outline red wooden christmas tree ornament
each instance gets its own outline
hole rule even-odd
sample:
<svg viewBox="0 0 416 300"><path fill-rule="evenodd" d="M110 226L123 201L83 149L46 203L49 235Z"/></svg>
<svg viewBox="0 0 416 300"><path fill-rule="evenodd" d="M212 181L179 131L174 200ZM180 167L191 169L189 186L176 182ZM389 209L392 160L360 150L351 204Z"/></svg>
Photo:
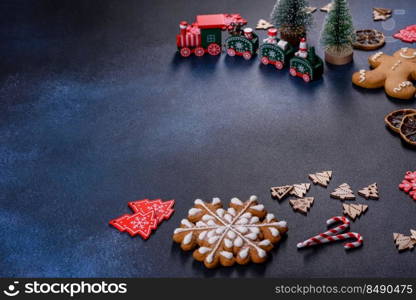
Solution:
<svg viewBox="0 0 416 300"><path fill-rule="evenodd" d="M127 205L132 209L134 213L130 215L126 214L110 221L109 224L113 226L121 232L127 232L132 236L140 235L144 239L148 239L153 229L156 229L158 224L170 217L174 211L173 206L175 202L174 200L163 201L159 199L154 200L144 199L131 202Z"/></svg>
<svg viewBox="0 0 416 300"><path fill-rule="evenodd" d="M132 215L124 215L116 219L110 221L111 226L112 225L122 232L126 231L132 236L140 235L143 239L147 239L150 235L153 228L154 230L157 226L157 221L154 217L154 211L150 211L144 214L138 212Z"/></svg>
<svg viewBox="0 0 416 300"><path fill-rule="evenodd" d="M161 199L158 199L150 201L146 199L147 200L141 201L128 202L128 206L135 212L147 213L149 211L154 211L155 213L155 217L157 220L159 225L163 220L167 220L171 216L174 211L172 208L175 202L176 201L172 200L162 202Z"/></svg>

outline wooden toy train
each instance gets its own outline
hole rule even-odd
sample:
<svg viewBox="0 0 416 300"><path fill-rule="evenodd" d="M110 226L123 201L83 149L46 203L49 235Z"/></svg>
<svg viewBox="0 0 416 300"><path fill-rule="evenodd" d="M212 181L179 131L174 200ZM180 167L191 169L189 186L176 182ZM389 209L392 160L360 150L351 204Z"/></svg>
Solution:
<svg viewBox="0 0 416 300"><path fill-rule="evenodd" d="M229 35L225 41L225 47L226 51L229 56L241 56L247 60L251 59L254 55L258 53L261 62L266 65L270 64L275 66L279 71L289 65L290 75L300 77L306 82L315 80L321 77L323 73L323 62L321 58L316 55L314 47L308 47L305 38L302 39L297 50L290 44L286 41L277 37L278 30L272 27L268 31L268 36L259 48L259 38L252 28L247 27L243 28L248 22L238 14L216 14L214 15L197 15L195 23L189 24L185 21L179 22L180 32L176 38L178 50L182 57L189 57L192 53L196 56L202 56L206 53L213 55L219 55L222 51L222 31L227 30Z"/></svg>

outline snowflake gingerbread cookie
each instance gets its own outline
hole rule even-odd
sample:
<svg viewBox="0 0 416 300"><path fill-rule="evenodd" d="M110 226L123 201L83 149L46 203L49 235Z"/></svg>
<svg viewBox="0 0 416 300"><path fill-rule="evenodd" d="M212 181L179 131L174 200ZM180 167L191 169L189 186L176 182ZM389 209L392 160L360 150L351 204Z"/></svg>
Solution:
<svg viewBox="0 0 416 300"><path fill-rule="evenodd" d="M273 248L273 244L278 243L282 235L286 233L288 229L285 221L278 221L273 214L267 212L262 204L258 204L256 196L251 196L250 199L244 202L236 198L231 199L228 209L224 209L219 198L214 198L210 204L199 199L195 200L194 207L189 210L187 219L183 219L179 228L175 229L173 236L174 241L181 244L181 248L186 251L192 250L197 248L193 253L193 257L197 260L203 262L207 268L214 268L220 265L225 266L231 266L235 263L243 265L251 261L255 263L261 263L265 261L267 257L267 252Z"/></svg>
<svg viewBox="0 0 416 300"><path fill-rule="evenodd" d="M379 52L369 57L369 64L375 70L365 70L363 69L353 74L352 81L355 85L365 88L380 88L384 86L386 93L393 98L404 99L410 99L415 96L416 89L411 81L416 79L416 49L409 48L405 47L397 51L391 56L384 54L383 52Z"/></svg>

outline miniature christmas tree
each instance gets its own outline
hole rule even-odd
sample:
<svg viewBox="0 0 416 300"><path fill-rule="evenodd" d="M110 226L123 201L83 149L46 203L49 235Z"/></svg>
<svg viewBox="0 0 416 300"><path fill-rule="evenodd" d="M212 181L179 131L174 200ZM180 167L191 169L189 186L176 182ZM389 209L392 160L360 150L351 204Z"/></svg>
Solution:
<svg viewBox="0 0 416 300"><path fill-rule="evenodd" d="M326 61L338 65L346 64L352 60L352 55L353 51L352 44L354 40L354 31L352 19L347 0L333 0L333 7L329 12L325 20L325 24L321 36L321 42L325 49Z"/></svg>
<svg viewBox="0 0 416 300"><path fill-rule="evenodd" d="M282 39L283 39L289 42L293 45L297 47L301 38L306 36L307 31L312 24L312 16L307 10L308 4L306 0L277 0L275 5L270 16L271 22L274 26L280 30Z"/></svg>

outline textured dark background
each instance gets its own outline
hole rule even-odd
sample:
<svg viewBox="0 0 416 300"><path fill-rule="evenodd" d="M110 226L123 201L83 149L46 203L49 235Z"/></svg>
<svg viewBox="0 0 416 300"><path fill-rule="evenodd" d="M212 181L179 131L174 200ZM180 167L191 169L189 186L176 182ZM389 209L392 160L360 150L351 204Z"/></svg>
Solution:
<svg viewBox="0 0 416 300"><path fill-rule="evenodd" d="M196 14L231 12L240 12L253 27L258 19L268 17L275 1L221 1L162 0L152 1L38 1L2 0L0 4L0 140L0 276L19 276L232 277L394 277L415 276L416 252L398 254L392 239L392 232L408 233L415 226L416 203L397 188L405 171L415 168L416 152L405 145L384 127L383 116L394 109L414 106L415 103L388 99L382 90L371 91L353 88L350 77L353 71L366 67L369 53L356 51L354 64L338 68L327 67L323 80L308 84L290 77L287 71L278 72L271 67L260 66L258 58L249 62L224 56L182 59L175 54L175 37L180 20L193 21ZM172 231L186 215L195 198L209 199L216 195L226 201L234 195L244 199L255 193L269 210L287 221L290 229L287 237L273 252L266 264L207 270L170 240ZM329 198L329 192L345 181L355 190L374 182L379 184L381 197L380 201L367 201L358 196L356 203L369 203L369 211L352 225L352 229L365 237L365 246L347 253L340 243L302 251L296 250L296 243L326 229L325 219L341 213L341 201ZM122 234L107 224L110 219L129 212L127 202L138 198L176 198L175 215L161 225L148 241ZM292 211L287 199L280 203L270 198L269 186L308 181L307 173L333 169L334 175L328 190L314 185L308 195L316 197L314 206L306 217ZM384 23L386 36L415 21L415 1L362 1L350 0L356 28L382 28L382 23L372 22L371 7L376 6L404 9L405 14ZM308 41L317 46L319 55L318 37L325 13L314 12L315 24ZM382 50L391 53L405 44L395 40ZM311 0L311 5L323 6L327 0Z"/></svg>

